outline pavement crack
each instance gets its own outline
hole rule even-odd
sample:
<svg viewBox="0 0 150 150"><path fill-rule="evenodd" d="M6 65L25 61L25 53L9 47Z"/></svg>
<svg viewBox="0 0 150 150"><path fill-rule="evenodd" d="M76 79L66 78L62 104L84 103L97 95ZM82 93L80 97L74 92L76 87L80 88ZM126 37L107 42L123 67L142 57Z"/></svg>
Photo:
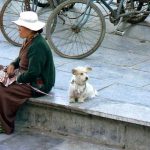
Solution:
<svg viewBox="0 0 150 150"><path fill-rule="evenodd" d="M113 83L109 85L104 87L97 90L98 92L102 90L111 86L115 84L116 83Z"/></svg>

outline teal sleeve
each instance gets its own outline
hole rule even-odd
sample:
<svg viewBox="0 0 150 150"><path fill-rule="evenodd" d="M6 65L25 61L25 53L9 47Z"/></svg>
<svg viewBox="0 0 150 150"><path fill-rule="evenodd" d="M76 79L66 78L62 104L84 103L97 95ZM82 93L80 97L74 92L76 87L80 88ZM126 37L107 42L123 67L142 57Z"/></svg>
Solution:
<svg viewBox="0 0 150 150"><path fill-rule="evenodd" d="M17 82L22 83L30 83L34 81L35 81L35 80L40 74L43 67L44 69L44 62L46 61L43 61L47 59L45 58L46 56L42 50L41 47L36 47L32 46L34 47L31 46L29 49L28 56L29 62L28 66L28 70L23 73L17 78Z"/></svg>

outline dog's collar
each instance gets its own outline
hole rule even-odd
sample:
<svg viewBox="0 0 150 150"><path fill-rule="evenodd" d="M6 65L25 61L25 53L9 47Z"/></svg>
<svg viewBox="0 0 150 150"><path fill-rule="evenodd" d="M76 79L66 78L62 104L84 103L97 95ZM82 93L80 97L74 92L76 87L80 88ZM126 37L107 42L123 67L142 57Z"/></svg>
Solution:
<svg viewBox="0 0 150 150"><path fill-rule="evenodd" d="M71 83L72 84L76 83L74 84L81 86L85 85L86 88L86 82L82 84L77 83L75 80L72 80Z"/></svg>

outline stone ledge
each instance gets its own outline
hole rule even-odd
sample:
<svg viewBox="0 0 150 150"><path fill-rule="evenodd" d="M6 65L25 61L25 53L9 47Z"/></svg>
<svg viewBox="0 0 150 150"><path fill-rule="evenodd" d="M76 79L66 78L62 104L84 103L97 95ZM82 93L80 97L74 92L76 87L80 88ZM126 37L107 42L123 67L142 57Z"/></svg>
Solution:
<svg viewBox="0 0 150 150"><path fill-rule="evenodd" d="M111 120L121 121L127 123L135 124L145 126L150 127L150 122L137 119L137 118L122 116L118 113L119 114L114 113L114 114L108 111L108 112L100 108L104 105L103 103L105 100L106 105L110 106L112 102L111 100L98 97L93 100L89 100L84 103L70 103L69 104L67 96L66 98L62 100L52 93L52 97L45 96L38 98L30 98L28 102L29 103L36 105L52 108L52 107L59 110L59 109L64 110L68 112L73 112L79 114L86 115L90 116L90 115L99 117L103 117L107 119L113 119ZM120 105L117 101L117 103L121 108L121 106L130 107L137 107L135 108L139 110L142 108L144 110L146 110L150 108L145 106L140 106L124 103L120 103ZM113 105L116 105L116 102L114 102L115 104ZM98 106L103 105L100 107ZM140 108L136 108L138 107L140 107ZM125 111L124 113L126 113ZM105 109L105 106L104 107ZM115 110L115 107L114 108Z"/></svg>
<svg viewBox="0 0 150 150"><path fill-rule="evenodd" d="M71 105L67 106L59 104L52 102L48 99L49 103L47 102L42 102L41 98L32 99L32 98L20 109L17 115L17 125L20 127L34 128L42 130L49 132L59 133L65 135L71 135L84 138L92 141L111 146L129 150L137 149L138 150L142 150L143 147L145 150L149 150L150 144L149 140L150 136L150 128L148 127L135 124L121 121L108 118L107 117L99 116L95 113L91 114L91 111L88 112L86 109L82 109ZM46 99L46 97L42 97L42 99Z"/></svg>

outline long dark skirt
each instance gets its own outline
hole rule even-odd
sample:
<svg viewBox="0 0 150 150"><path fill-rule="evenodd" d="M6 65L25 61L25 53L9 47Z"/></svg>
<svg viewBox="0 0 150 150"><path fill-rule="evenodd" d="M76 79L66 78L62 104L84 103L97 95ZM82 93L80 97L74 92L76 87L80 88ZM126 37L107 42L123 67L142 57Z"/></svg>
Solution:
<svg viewBox="0 0 150 150"><path fill-rule="evenodd" d="M0 122L6 134L11 134L14 130L14 125L15 121L16 113L19 108L24 102L28 100L28 98L32 97L32 91L31 87L28 86L24 84L19 84L15 83L7 87L4 87L1 83L0 86Z"/></svg>

